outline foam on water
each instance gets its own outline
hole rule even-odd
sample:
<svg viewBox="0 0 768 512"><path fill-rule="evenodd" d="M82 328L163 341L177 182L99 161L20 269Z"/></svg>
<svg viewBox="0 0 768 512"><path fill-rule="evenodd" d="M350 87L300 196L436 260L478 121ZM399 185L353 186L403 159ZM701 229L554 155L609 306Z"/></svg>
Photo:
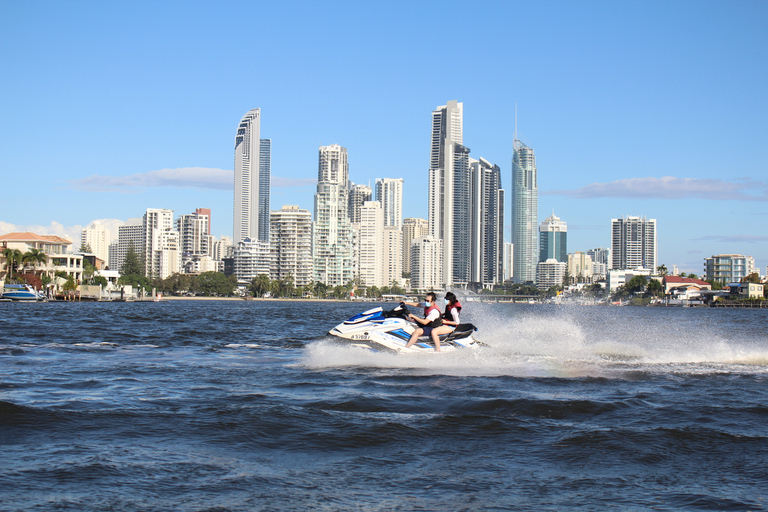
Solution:
<svg viewBox="0 0 768 512"><path fill-rule="evenodd" d="M427 373L494 376L503 375L518 377L590 377L623 378L628 371L651 371L655 373L707 373L711 372L768 373L768 338L745 337L724 332L712 321L668 321L663 317L654 319L651 314L629 315L623 309L586 307L541 311L528 309L523 313L510 317L509 310L490 305L472 304L472 316L466 319L480 326L476 337L490 346L477 349L438 354L398 354L376 353L347 345L344 341L329 337L308 345L302 364L314 368L348 366L391 368L408 368Z"/></svg>

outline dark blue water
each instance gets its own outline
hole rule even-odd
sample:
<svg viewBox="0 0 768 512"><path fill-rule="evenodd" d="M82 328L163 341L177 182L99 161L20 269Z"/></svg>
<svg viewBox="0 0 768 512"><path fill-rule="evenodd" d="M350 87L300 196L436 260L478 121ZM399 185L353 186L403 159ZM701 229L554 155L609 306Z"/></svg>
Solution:
<svg viewBox="0 0 768 512"><path fill-rule="evenodd" d="M479 338L491 346L474 352L400 355L374 354L339 345L325 334L333 325L365 307L348 303L190 302L105 304L0 304L0 510L181 510L204 511L277 510L768 510L768 311L691 309L530 306L467 304L463 318L480 326Z"/></svg>

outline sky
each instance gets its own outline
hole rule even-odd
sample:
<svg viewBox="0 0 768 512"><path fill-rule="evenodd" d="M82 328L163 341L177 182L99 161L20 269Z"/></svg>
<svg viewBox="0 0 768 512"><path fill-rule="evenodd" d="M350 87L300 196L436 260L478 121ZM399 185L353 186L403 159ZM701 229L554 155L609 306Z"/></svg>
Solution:
<svg viewBox="0 0 768 512"><path fill-rule="evenodd" d="M116 221L142 216L146 208L171 208L178 215L210 207L213 235L232 235L234 137L239 120L250 108L261 108L261 137L272 139L272 210L289 203L313 211L319 145L340 144L348 149L350 180L373 185L376 178L404 178L404 217L426 217L431 111L453 99L464 103L464 142L474 158L482 157L500 166L507 195L507 241L512 241L509 226L512 146L517 112L518 138L535 150L539 181L539 222L554 213L568 224L568 252L610 246L610 219L636 215L657 220L659 263L701 275L705 257L725 253L752 255L765 276L768 257L768 1L736 1L348 2L164 1L0 1L0 209L0 234L23 230L68 236L79 246L79 230L97 219Z"/></svg>

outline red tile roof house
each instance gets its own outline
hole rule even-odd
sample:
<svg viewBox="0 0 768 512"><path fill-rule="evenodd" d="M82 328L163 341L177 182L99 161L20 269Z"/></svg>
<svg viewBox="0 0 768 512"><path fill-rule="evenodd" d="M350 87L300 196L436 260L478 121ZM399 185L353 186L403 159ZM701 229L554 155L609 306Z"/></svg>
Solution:
<svg viewBox="0 0 768 512"><path fill-rule="evenodd" d="M6 248L17 249L24 253L32 249L42 250L48 257L48 262L44 264L37 264L35 269L52 277L56 271L60 270L72 275L77 280L81 280L83 272L83 255L68 253L68 246L73 245L70 240L54 235L40 235L29 232L14 232L0 236L0 250ZM8 272L6 259L0 255L0 279L5 279Z"/></svg>
<svg viewBox="0 0 768 512"><path fill-rule="evenodd" d="M696 289L695 291L706 290L711 290L712 288L710 283L702 280L677 276L665 276L662 281L665 295L668 295L672 289L682 287L692 291Z"/></svg>

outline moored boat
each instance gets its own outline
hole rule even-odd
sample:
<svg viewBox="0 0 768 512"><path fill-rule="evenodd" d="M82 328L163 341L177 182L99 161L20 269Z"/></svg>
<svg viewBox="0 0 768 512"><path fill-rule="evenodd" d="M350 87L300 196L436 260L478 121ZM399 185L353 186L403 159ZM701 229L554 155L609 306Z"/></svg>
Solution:
<svg viewBox="0 0 768 512"><path fill-rule="evenodd" d="M42 298L29 284L5 284L3 288L2 295L0 295L0 299L16 301L33 301L42 300Z"/></svg>

